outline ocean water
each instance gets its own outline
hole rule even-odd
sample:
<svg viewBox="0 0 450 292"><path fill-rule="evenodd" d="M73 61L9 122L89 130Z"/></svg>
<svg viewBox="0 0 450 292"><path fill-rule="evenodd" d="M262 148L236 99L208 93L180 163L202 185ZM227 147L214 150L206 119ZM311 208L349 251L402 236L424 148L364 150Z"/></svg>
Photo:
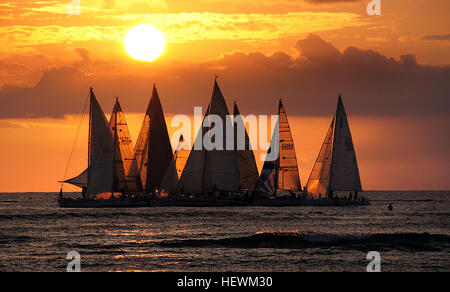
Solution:
<svg viewBox="0 0 450 292"><path fill-rule="evenodd" d="M0 271L65 271L69 262L66 258L68 252L77 251L81 256L81 271L175 271L179 272L224 271L242 272L315 271L366 271L368 251L377 251L381 255L381 271L450 271L450 192L428 191L411 192L364 192L372 201L372 206L344 207L272 207L182 208L99 209L62 209L57 206L56 193L36 193L0 194ZM387 208L389 203L393 203L394 209L391 213Z"/></svg>

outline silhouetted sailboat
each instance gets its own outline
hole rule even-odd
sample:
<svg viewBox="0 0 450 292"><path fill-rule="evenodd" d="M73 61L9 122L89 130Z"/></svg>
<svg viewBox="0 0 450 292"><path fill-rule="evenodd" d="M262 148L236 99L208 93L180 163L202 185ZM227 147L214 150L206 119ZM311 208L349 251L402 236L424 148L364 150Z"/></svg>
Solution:
<svg viewBox="0 0 450 292"><path fill-rule="evenodd" d="M88 168L77 177L64 181L83 188L82 199L78 200L63 197L61 192L58 200L61 207L85 208L86 207L135 207L146 206L148 202L140 201L135 197L131 198L131 192L135 195L141 190L139 177L137 175L136 164L132 150L132 144L125 119L119 103L116 101L109 125L91 87L90 95L88 165Z"/></svg>
<svg viewBox="0 0 450 292"><path fill-rule="evenodd" d="M201 150L192 149L177 187L177 192L183 194L201 196L216 192L225 193L238 192L240 188L239 168L237 154L236 150L226 150L227 138L225 127L226 123L231 124L231 120L229 116L229 112L224 98L216 79L214 86L212 97L203 120L202 127L197 135L196 140L194 145L202 145L205 135L210 135L209 131L213 128L212 115L220 117L224 126L222 134L220 133L223 143L223 150L214 149L210 150L205 149L205 145L202 146ZM218 136L210 139L218 139ZM210 126L204 127L205 124Z"/></svg>
<svg viewBox="0 0 450 292"><path fill-rule="evenodd" d="M341 96L339 95L337 109L330 126L312 171L306 186L305 192L312 198L329 198L333 197L333 193L342 191L349 192L355 192L356 196L362 189L355 151L353 142L347 117Z"/></svg>
<svg viewBox="0 0 450 292"><path fill-rule="evenodd" d="M156 189L160 188L162 180L173 157L172 149L163 110L157 90L154 84L152 96L149 103L135 148L136 159L145 193L153 193Z"/></svg>
<svg viewBox="0 0 450 292"><path fill-rule="evenodd" d="M275 197L280 194L286 195L286 192L301 192L301 187L300 180L295 149L294 142L290 128L286 112L282 102L280 99L278 113L279 118L275 127L270 146L256 189L257 191L266 195Z"/></svg>

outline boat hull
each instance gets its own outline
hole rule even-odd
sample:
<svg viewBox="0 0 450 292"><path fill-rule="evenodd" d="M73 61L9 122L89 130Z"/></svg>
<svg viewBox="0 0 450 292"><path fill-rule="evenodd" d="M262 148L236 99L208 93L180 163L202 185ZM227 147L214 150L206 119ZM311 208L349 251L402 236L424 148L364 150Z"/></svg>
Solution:
<svg viewBox="0 0 450 292"><path fill-rule="evenodd" d="M152 201L151 203L153 207L220 207L243 206L249 206L253 204L242 200L210 199L205 198L203 199L197 198L193 199L181 198L175 198L173 199L157 199Z"/></svg>
<svg viewBox="0 0 450 292"><path fill-rule="evenodd" d="M91 200L73 199L63 198L58 200L59 206L62 208L131 208L148 207L151 205L148 201L136 200L126 200L128 199L123 200L117 199L119 200Z"/></svg>

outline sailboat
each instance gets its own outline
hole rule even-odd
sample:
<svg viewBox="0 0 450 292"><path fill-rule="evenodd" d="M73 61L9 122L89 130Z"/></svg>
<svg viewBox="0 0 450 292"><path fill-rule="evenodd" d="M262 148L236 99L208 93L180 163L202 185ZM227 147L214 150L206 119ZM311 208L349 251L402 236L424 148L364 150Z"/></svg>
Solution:
<svg viewBox="0 0 450 292"><path fill-rule="evenodd" d="M227 141L226 129L222 128L223 132L213 132L216 136L208 137L215 141L221 134L224 149L208 149L202 144L206 135L210 135L210 131L216 126L212 120L212 116L221 118L222 125L233 125L227 106L216 77L214 84L211 100L208 106L200 129L196 137L194 145L202 145L201 149L187 150L185 146L181 147L182 138L163 180L162 189L171 195L152 201L153 206L215 207L232 206L243 206L250 205L249 201L241 196L243 190L249 191L253 190L258 176L256 164L247 133L245 129L245 150L226 149ZM233 119L235 123L244 123L235 103ZM234 142L237 135L236 125L234 125ZM174 188L172 182L177 182Z"/></svg>
<svg viewBox="0 0 450 292"><path fill-rule="evenodd" d="M358 199L358 192L362 192L362 187L359 172L354 145L344 105L341 97L339 94L337 108L316 161L305 188L305 193L308 198L313 199L333 201L339 205L368 205L369 203L364 198ZM338 196L343 192L348 193L347 197Z"/></svg>
<svg viewBox="0 0 450 292"><path fill-rule="evenodd" d="M152 96L149 103L140 132L135 149L136 159L143 186L144 193L149 194L153 193L160 188L165 174L173 157L172 148L163 111L156 85L154 85Z"/></svg>
<svg viewBox="0 0 450 292"><path fill-rule="evenodd" d="M267 199L276 199L280 197L295 197L299 195L301 191L301 186L294 142L287 115L283 104L280 98L278 110L278 118L271 141L270 145L256 189L259 194ZM282 203L279 199L277 202Z"/></svg>
<svg viewBox="0 0 450 292"><path fill-rule="evenodd" d="M142 190L139 174L126 121L120 105L117 98L109 124L92 88L90 90L90 98L88 150L88 168L76 177L62 182L69 183L82 188L82 199L63 198L62 190L59 195L58 200L60 206L69 208L112 207L138 207L147 206L148 202L139 199L139 194Z"/></svg>
<svg viewBox="0 0 450 292"><path fill-rule="evenodd" d="M224 146L224 150L213 149L207 151L204 146L200 150L192 149L180 179L177 186L177 192L180 194L201 197L212 195L214 193L228 193L239 192L240 186L239 168L237 152L234 150L226 150ZM218 116L222 121L222 125L231 124L229 113L225 100L216 79L215 81L211 100L208 107L194 145L200 145L213 126L205 127L205 124L210 125L215 123L207 123L212 115ZM227 137L225 129L223 129L222 137L223 145L227 144Z"/></svg>

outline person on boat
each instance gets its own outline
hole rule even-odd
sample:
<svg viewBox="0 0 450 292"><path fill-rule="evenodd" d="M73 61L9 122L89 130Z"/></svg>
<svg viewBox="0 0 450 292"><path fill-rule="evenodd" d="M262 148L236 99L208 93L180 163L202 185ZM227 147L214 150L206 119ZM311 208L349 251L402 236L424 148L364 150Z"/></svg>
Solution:
<svg viewBox="0 0 450 292"><path fill-rule="evenodd" d="M393 207L391 202L388 207L389 211L393 211Z"/></svg>
<svg viewBox="0 0 450 292"><path fill-rule="evenodd" d="M349 195L349 200L351 201L353 199L352 194L351 192Z"/></svg>
<svg viewBox="0 0 450 292"><path fill-rule="evenodd" d="M356 201L358 196L358 192L359 191L355 190L354 200Z"/></svg>

